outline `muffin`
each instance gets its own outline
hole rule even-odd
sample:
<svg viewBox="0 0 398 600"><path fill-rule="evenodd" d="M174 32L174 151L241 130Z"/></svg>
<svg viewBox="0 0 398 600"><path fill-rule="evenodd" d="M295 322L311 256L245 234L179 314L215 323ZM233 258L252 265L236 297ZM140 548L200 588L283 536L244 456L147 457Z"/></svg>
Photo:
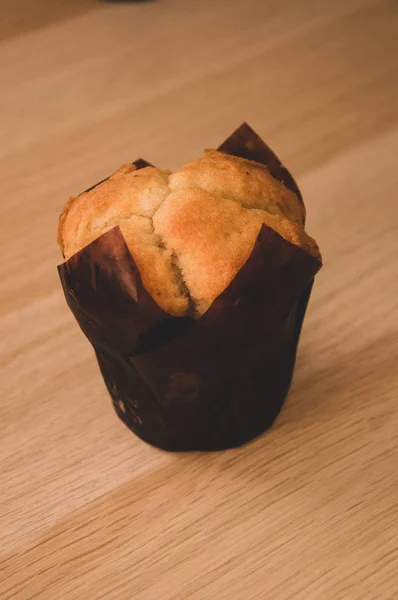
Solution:
<svg viewBox="0 0 398 600"><path fill-rule="evenodd" d="M266 429L277 415L290 383L299 333L313 278L322 263L317 243L305 231L305 210L298 188L271 151L246 124L217 150L206 150L203 156L173 172L154 167L142 161L124 165L104 182L68 201L59 220L58 241L66 261L59 269L67 301L82 328L94 346L104 378L118 414L138 435L155 445L171 450L216 449L239 445Z"/></svg>

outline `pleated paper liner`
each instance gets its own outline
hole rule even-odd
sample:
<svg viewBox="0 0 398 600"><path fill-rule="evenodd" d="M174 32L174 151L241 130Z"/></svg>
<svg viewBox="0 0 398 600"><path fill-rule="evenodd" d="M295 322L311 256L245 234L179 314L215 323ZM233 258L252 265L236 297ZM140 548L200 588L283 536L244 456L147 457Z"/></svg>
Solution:
<svg viewBox="0 0 398 600"><path fill-rule="evenodd" d="M250 440L270 427L281 409L291 383L299 337L315 274L322 264L307 252L285 240L269 227L263 225L249 259L224 291L201 318L173 317L162 310L143 287L138 270L118 227L113 228L58 267L67 303L81 328L94 348L101 371L118 416L136 435L153 445L169 451L218 450L238 446ZM224 152L266 164L272 175L302 197L293 178L270 149L247 124L243 124L218 149ZM150 164L140 158L134 164L140 169Z"/></svg>

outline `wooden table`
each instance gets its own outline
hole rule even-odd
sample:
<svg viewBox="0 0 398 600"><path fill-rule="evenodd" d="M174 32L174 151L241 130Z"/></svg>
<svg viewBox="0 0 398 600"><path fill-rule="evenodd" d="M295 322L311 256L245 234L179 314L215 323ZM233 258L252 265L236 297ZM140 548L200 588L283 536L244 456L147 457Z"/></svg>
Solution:
<svg viewBox="0 0 398 600"><path fill-rule="evenodd" d="M261 600L390 600L398 598L398 2L391 0L300 0L161 0L138 4L3 0L0 33L1 195L1 291L0 600L113 600ZM325 265L316 282L303 333L293 387L274 429L244 448L217 454L166 454L136 439L114 414L91 349L66 306L55 268L61 258L55 242L57 218L67 197L102 179L122 163L142 156L156 164L173 168L223 140L243 119L249 122L281 156L299 181L308 207L308 229L321 244Z"/></svg>

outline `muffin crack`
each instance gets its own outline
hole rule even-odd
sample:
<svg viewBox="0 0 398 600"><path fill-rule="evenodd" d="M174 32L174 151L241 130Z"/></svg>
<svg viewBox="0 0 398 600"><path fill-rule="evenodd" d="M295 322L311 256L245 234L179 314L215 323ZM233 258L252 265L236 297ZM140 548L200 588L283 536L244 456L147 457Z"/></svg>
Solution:
<svg viewBox="0 0 398 600"><path fill-rule="evenodd" d="M171 273L173 277L173 281L182 297L186 299L188 306L184 316L189 316L193 317L197 316L197 303L191 294L188 286L184 278L182 269L179 262L177 254L174 250L168 247L164 238L157 233L156 232L154 227L153 220L149 217L153 231L153 239L156 246L163 252L169 252L169 264Z"/></svg>
<svg viewBox="0 0 398 600"><path fill-rule="evenodd" d="M170 264L174 279L180 291L186 298L188 302L188 307L185 316L196 317L198 316L198 312L197 307L198 303L192 296L189 288L185 280L183 275L183 271L180 265L178 257L176 252L172 250L170 258L171 258Z"/></svg>
<svg viewBox="0 0 398 600"><path fill-rule="evenodd" d="M169 264L173 279L174 282L179 292L186 300L188 304L187 309L183 315L194 317L198 316L197 301L192 296L190 290L184 277L178 256L174 249L169 247L165 238L160 235L155 229L154 220L155 215L167 200L171 192L169 187L169 192L159 205L151 217L148 217L152 227L153 239L159 250L170 253L169 258Z"/></svg>

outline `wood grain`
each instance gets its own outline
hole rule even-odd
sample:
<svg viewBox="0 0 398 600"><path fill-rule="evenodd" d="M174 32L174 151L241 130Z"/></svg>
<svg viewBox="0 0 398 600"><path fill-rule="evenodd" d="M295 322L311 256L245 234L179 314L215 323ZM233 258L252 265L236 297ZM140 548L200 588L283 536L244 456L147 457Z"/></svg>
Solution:
<svg viewBox="0 0 398 600"><path fill-rule="evenodd" d="M2 191L1 275L0 534L0 599L110 599L114 600L257 599L391 600L398 597L398 168L398 4L392 1L242 0L192 2L167 0L132 5L96 2L51 3L39 0L33 9L4 2L0 49L0 183ZM57 217L67 197L104 177L120 164L142 156L157 164L173 168L219 142L246 119L283 158L298 180L308 208L308 229L323 249L325 265L317 279L304 328L293 387L274 429L246 447L218 454L168 455L136 439L115 417L90 348L65 305L56 271L60 256L55 243Z"/></svg>

